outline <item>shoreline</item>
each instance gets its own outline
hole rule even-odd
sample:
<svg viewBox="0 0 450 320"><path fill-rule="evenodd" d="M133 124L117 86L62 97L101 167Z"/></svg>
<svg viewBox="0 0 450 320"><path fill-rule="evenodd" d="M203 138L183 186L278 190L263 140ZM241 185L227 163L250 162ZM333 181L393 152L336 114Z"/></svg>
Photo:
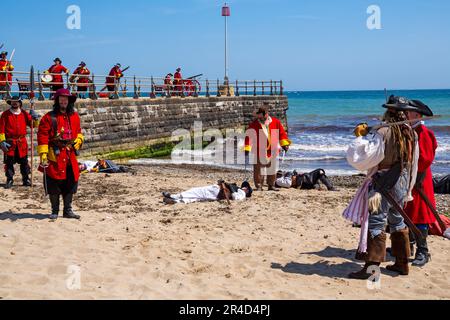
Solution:
<svg viewBox="0 0 450 320"><path fill-rule="evenodd" d="M361 177L342 177L332 178L339 190L335 192L285 189L280 192L255 192L252 198L243 202L209 202L169 206L163 204L161 192L168 191L174 193L195 187L213 184L219 179L240 182L245 178L245 172L226 169L214 169L201 166L170 166L133 166L136 174L87 174L82 176L74 202L74 210L82 216L81 221L59 219L55 222L49 222L50 203L44 194L40 174L33 191L17 186L10 190L0 189L0 299L222 299L255 300L276 299L348 299L352 300L371 299L450 299L448 276L444 271L450 269L448 240L440 237L430 237L429 244L433 260L423 269L413 268L408 277L398 277L382 267L382 290L367 290L366 282L348 279L347 274L362 267L354 258L360 230L342 218L342 212L352 198ZM80 270L81 280L80 287L73 289L66 285L73 269Z"/></svg>

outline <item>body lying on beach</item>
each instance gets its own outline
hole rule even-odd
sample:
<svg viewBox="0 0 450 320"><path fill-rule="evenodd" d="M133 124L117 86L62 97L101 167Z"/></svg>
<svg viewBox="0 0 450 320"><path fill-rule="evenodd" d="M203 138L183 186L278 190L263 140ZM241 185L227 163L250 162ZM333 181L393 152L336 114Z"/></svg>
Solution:
<svg viewBox="0 0 450 320"><path fill-rule="evenodd" d="M214 201L227 200L242 201L252 196L253 190L248 182L243 182L239 189L236 184L228 184L223 181L219 181L217 184L201 187L193 188L178 194L173 195L167 192L163 192L163 199L164 203L169 204L184 203L184 204L197 202Z"/></svg>
<svg viewBox="0 0 450 320"><path fill-rule="evenodd" d="M277 174L275 184L278 188L294 188L308 190L314 189L321 190L320 182L324 184L328 191L336 191L333 185L326 175L325 171L322 169L317 169L308 173L299 173L295 170L292 172L286 172L278 171Z"/></svg>

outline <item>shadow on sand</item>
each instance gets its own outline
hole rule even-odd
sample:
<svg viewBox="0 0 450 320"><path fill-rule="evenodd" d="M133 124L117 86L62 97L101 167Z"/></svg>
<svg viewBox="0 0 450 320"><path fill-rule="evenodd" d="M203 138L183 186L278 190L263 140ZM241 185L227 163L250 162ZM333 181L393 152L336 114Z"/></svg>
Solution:
<svg viewBox="0 0 450 320"><path fill-rule="evenodd" d="M2 221L9 220L14 222L14 221L30 219L39 220L47 220L49 219L49 215L40 214L22 213L18 214L14 214L10 212L2 212L4 213L0 213L0 221Z"/></svg>

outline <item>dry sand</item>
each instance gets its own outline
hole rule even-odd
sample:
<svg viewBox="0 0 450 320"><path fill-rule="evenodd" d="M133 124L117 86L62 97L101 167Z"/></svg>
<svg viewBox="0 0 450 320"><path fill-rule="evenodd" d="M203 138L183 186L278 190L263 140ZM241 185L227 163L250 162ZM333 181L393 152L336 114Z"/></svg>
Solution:
<svg viewBox="0 0 450 320"><path fill-rule="evenodd" d="M220 177L232 181L242 180L243 174L233 171L188 167L155 166L150 168L137 167L139 173L113 175L97 174L83 175L74 208L83 216L81 221L59 220L55 222L48 221L49 201L43 197L42 184L38 183L31 196L20 186L8 191L0 188L0 299L263 299L450 299L450 277L449 240L432 236L429 241L433 260L423 269L413 268L409 277L398 277L382 268L381 290L369 290L365 281L347 279L347 273L360 269L360 263L353 260L359 232L340 216L355 191L353 187L342 187L340 192L285 190L279 193L255 193L254 198L243 203L200 203L188 205L164 206L160 195L162 191L178 192L188 188L215 183ZM68 289L67 279L72 278L70 266L80 267L81 288Z"/></svg>

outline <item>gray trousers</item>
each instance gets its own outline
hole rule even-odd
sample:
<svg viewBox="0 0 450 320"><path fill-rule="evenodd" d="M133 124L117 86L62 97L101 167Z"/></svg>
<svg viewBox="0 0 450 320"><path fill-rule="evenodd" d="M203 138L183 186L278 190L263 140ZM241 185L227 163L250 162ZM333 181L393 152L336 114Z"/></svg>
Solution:
<svg viewBox="0 0 450 320"><path fill-rule="evenodd" d="M368 222L369 226L369 233L373 239L374 238L384 232L386 227L386 222L389 226L391 233L407 228L403 218L399 212L394 209L384 197L382 197L380 212L374 213L370 213ZM404 200L408 192L409 186L409 179L410 179L408 171L404 169L399 179L393 189L390 190L391 194L398 204L402 207L404 206ZM369 196L376 192L373 190L369 190Z"/></svg>

